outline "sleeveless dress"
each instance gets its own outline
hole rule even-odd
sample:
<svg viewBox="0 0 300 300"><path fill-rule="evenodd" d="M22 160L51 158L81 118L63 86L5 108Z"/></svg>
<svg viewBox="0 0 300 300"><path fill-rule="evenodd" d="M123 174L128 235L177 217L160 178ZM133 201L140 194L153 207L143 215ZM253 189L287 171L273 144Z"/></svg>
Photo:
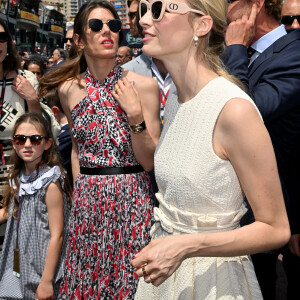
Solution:
<svg viewBox="0 0 300 300"><path fill-rule="evenodd" d="M70 222L70 234L67 251L67 258L64 282L60 291L59 299L133 299L138 281L133 269L129 263L134 257L150 240L150 232L153 216L152 205L154 197L152 192L149 176L145 171L140 173L109 175L89 175L79 174L75 183L73 197L73 204ZM79 163L81 167L93 168L134 166L138 165L133 153L129 128L127 117L113 97L111 93L117 81L122 78L122 69L116 65L103 82L99 83L87 69L85 77L88 95L77 104L72 111L72 118L73 124L72 133L77 142L79 155Z"/></svg>
<svg viewBox="0 0 300 300"><path fill-rule="evenodd" d="M169 235L205 233L228 231L239 227L239 222L246 210L243 198L243 194L235 171L230 162L219 158L215 153L213 147L213 133L216 121L222 109L228 100L238 97L252 101L242 90L221 76L209 82L194 98L180 105L176 99L167 102L166 107L164 128L155 153L155 173L159 189L156 195L159 202L159 208L154 208L155 223L151 229L151 235L152 239ZM179 268L163 283L158 287L145 283L143 279L140 280L135 299L189 300L236 299L262 299L261 293L250 257L245 255L236 257L197 257L184 260Z"/></svg>
<svg viewBox="0 0 300 300"><path fill-rule="evenodd" d="M20 223L17 227L17 221L12 217L14 206L14 200L10 204L6 232L0 263L0 299L35 299L35 294L43 273L46 256L50 239L50 234L47 207L45 201L45 196L46 190L50 183L59 181L64 190L63 178L59 166L51 167L41 167L38 173L35 170L29 177L22 173L20 177L19 199L22 198ZM59 261L56 268L56 272L53 281L54 292L57 297L60 284L63 274L64 261L67 237L68 220L70 209L65 193L64 194L64 224L66 227ZM17 229L19 226L18 238L20 261L20 278L16 277L13 273L14 251L16 247L17 235Z"/></svg>

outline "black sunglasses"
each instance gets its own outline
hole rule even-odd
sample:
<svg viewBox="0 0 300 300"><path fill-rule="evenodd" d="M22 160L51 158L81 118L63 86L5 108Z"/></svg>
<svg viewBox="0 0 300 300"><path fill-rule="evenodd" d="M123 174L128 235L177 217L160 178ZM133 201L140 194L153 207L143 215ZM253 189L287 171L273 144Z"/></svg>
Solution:
<svg viewBox="0 0 300 300"><path fill-rule="evenodd" d="M26 142L27 138L29 138L32 145L37 146L41 144L43 138L47 139L46 137L39 135L26 136L24 135L14 135L13 138L14 142L18 145L24 145Z"/></svg>
<svg viewBox="0 0 300 300"><path fill-rule="evenodd" d="M0 42L3 43L8 41L8 34L5 32L0 32Z"/></svg>
<svg viewBox="0 0 300 300"><path fill-rule="evenodd" d="M238 0L227 0L228 4L232 3L233 2L240 1Z"/></svg>
<svg viewBox="0 0 300 300"><path fill-rule="evenodd" d="M63 43L67 43L69 40L72 44L73 42L73 38L63 38Z"/></svg>
<svg viewBox="0 0 300 300"><path fill-rule="evenodd" d="M116 33L120 31L122 26L122 24L120 20L116 19L109 20L108 22L103 22L102 20L98 19L89 19L88 22L88 24L90 28L93 32L98 32L102 30L103 26L103 24L107 24L107 25L112 32Z"/></svg>
<svg viewBox="0 0 300 300"><path fill-rule="evenodd" d="M137 12L139 11L134 11L136 12L128 12L128 17L131 21L132 20L137 16Z"/></svg>
<svg viewBox="0 0 300 300"><path fill-rule="evenodd" d="M300 25L300 15L284 15L283 17L282 15L281 22L282 24L287 25L292 25L295 19L297 19L297 20Z"/></svg>

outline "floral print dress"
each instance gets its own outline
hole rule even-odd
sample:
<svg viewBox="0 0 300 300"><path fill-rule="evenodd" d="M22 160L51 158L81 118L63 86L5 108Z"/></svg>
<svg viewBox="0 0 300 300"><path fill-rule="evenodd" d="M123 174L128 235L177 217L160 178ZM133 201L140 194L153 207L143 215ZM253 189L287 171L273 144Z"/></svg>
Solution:
<svg viewBox="0 0 300 300"><path fill-rule="evenodd" d="M110 175L89 175L79 174L74 187L73 202L69 228L70 234L68 242L65 275L61 286L59 299L133 299L138 281L133 269L129 263L134 257L150 240L150 228L153 222L152 211L153 195L149 177L146 171L137 173ZM99 83L90 72L86 71L85 78L88 95L77 104L72 111L72 133L77 142L79 155L79 163L81 167L90 168L119 167L134 166L138 165L133 153L127 117L113 97L111 93L118 79L122 78L122 69L116 65L103 82Z"/></svg>

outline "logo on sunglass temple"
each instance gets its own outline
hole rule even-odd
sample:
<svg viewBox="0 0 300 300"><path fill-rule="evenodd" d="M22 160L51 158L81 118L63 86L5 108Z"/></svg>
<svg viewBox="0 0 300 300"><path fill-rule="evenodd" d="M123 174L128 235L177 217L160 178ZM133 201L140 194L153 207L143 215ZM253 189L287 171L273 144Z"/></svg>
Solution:
<svg viewBox="0 0 300 300"><path fill-rule="evenodd" d="M177 10L178 9L178 5L174 3L170 3L169 6L170 9L173 10Z"/></svg>

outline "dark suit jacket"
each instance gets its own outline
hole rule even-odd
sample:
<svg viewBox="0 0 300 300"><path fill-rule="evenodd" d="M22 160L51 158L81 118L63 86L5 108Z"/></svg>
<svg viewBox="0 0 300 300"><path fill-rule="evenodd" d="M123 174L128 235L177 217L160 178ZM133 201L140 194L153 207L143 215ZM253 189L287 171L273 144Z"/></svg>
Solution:
<svg viewBox="0 0 300 300"><path fill-rule="evenodd" d="M70 183L72 184L73 180L72 179L71 157L72 143L68 124L66 124L60 129L64 131L62 133L58 135L58 139L59 143L58 149L61 155L63 162L63 164L69 176Z"/></svg>
<svg viewBox="0 0 300 300"><path fill-rule="evenodd" d="M228 46L222 60L229 69L230 73L241 79L258 108L264 120L272 141L276 157L285 200L288 212L292 233L300 233L300 211L299 207L300 197L300 174L299 170L300 158L299 147L300 127L300 28L282 37L276 41L269 47L248 67L247 49L242 45L234 45Z"/></svg>

